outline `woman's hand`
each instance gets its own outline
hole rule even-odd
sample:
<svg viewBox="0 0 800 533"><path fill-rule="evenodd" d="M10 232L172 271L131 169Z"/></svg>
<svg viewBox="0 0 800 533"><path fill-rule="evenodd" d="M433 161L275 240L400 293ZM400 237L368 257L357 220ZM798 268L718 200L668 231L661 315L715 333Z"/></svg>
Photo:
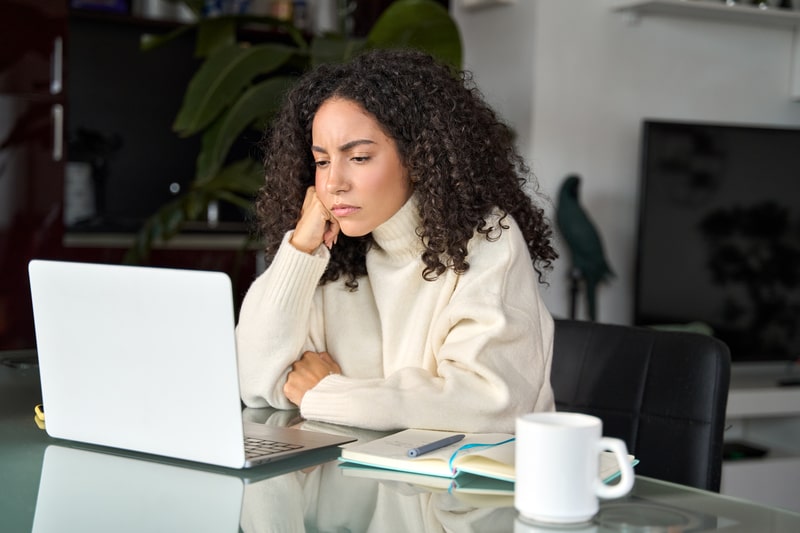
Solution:
<svg viewBox="0 0 800 533"><path fill-rule="evenodd" d="M293 364L283 388L284 393L289 400L299 407L306 392L315 386L328 375L341 373L341 368L327 352L318 352L306 351L301 358Z"/></svg>
<svg viewBox="0 0 800 533"><path fill-rule="evenodd" d="M291 244L300 251L311 253L323 242L329 250L336 243L340 229L339 223L327 209L317 195L315 187L311 186L307 190L301 212L301 217L290 240Z"/></svg>

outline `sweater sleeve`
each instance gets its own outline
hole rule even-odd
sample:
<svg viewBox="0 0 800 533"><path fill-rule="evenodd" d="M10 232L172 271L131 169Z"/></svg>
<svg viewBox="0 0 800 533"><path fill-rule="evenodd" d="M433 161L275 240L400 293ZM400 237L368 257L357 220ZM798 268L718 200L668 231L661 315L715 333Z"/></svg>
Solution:
<svg viewBox="0 0 800 533"><path fill-rule="evenodd" d="M306 344L311 336L312 304L315 290L329 261L329 251L322 245L311 255L295 249L289 242L291 231L285 237L273 261L267 270L256 279L250 287L243 301L236 330L237 351L241 394L243 402L250 407L263 407L268 405L283 409L296 408L284 395L283 388L290 366L305 349L313 349Z"/></svg>
<svg viewBox="0 0 800 533"><path fill-rule="evenodd" d="M537 279L520 232L510 231L493 243L483 239L470 254L471 268L459 277L449 301L435 317L428 330L426 352L432 354L433 361L415 366L410 364L394 370L379 378L355 379L345 375L330 375L305 394L300 412L306 418L382 430L412 427L478 432L491 431L514 432L515 418L522 413L554 409L553 395L549 380L553 337L553 320L539 295ZM404 314L413 315L413 310L405 309Z"/></svg>

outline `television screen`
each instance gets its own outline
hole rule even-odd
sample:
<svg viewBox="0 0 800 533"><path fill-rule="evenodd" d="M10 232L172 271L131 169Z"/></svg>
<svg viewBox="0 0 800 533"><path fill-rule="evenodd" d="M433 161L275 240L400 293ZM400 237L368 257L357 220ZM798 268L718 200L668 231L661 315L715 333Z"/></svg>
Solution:
<svg viewBox="0 0 800 533"><path fill-rule="evenodd" d="M714 335L728 344L734 362L789 360L800 359L800 129L644 120L642 129L640 214L635 287L634 322L638 325L680 325L698 321L712 328Z"/></svg>
<svg viewBox="0 0 800 533"><path fill-rule="evenodd" d="M194 32L184 33L164 46L147 52L141 49L142 34L153 27L157 33L165 33L157 21L141 25L124 19L108 21L85 16L70 16L68 57L69 75L67 79L69 160L74 163L91 163L91 184L91 191L77 190L78 199L81 192L94 199L94 205L82 210L96 216L83 220L68 219L68 231L124 233L138 231L145 220L163 205L175 199L177 192L186 192L194 178L196 161L201 147L201 135L182 138L171 129L186 89L200 62L194 55ZM234 231L247 232L245 212L222 201L220 208L218 229L232 227ZM258 160L257 144L262 132L248 132L248 136L233 146L237 160L251 154Z"/></svg>

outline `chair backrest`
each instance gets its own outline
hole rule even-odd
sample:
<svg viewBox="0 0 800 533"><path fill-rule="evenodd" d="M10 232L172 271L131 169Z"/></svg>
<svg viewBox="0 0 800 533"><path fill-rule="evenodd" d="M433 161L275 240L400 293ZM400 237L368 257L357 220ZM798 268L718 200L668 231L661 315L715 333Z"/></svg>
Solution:
<svg viewBox="0 0 800 533"><path fill-rule="evenodd" d="M560 319L556 321L551 380L558 410L591 414L603 419L603 435L621 438L639 461L635 471L642 475L718 492L721 478L723 434L730 376L730 354L727 345L715 338L700 334Z"/></svg>

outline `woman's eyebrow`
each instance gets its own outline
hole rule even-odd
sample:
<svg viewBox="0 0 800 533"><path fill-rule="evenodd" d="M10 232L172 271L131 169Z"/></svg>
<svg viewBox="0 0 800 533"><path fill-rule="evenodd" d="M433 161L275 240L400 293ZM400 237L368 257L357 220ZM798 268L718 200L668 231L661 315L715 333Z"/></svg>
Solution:
<svg viewBox="0 0 800 533"><path fill-rule="evenodd" d="M367 139L355 139L357 140L350 141L338 147L339 152L346 152L358 146L366 144L375 144L375 141ZM311 150L315 152L326 154L328 153L326 149L320 146L312 145Z"/></svg>
<svg viewBox="0 0 800 533"><path fill-rule="evenodd" d="M345 152L350 150L358 146L366 144L375 144L375 142L371 140L367 139L357 139L344 144L339 147L339 152Z"/></svg>

